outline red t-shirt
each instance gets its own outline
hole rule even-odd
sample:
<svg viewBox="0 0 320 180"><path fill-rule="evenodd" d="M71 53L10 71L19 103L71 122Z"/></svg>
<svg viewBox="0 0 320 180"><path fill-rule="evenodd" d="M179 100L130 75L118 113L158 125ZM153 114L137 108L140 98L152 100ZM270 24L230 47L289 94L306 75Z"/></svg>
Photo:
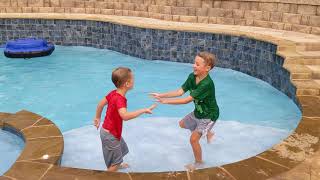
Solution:
<svg viewBox="0 0 320 180"><path fill-rule="evenodd" d="M122 129L123 120L120 115L118 111L121 108L126 108L127 106L127 99L116 91L117 90L113 90L106 96L107 102L108 100L108 105L104 122L102 127L107 130L119 140L121 139Z"/></svg>

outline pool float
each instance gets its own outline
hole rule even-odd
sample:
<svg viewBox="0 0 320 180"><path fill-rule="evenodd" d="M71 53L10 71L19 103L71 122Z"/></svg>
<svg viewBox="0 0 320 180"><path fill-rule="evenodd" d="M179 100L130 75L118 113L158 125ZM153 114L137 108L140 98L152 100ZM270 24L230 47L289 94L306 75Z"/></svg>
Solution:
<svg viewBox="0 0 320 180"><path fill-rule="evenodd" d="M48 43L46 40L42 39L30 38L26 38L28 39L20 39L8 41L5 46L4 55L9 58L28 58L46 56L50 55L54 50L55 48L53 44L52 43Z"/></svg>

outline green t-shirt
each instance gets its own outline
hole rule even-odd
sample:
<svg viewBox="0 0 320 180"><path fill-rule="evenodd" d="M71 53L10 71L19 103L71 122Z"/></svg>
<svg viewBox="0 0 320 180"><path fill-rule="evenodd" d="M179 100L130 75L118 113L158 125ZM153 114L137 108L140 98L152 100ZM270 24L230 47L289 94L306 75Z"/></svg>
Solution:
<svg viewBox="0 0 320 180"><path fill-rule="evenodd" d="M182 86L183 91L185 92L190 91L190 96L192 96L194 100L195 107L194 114L196 118L201 119L212 119L210 120L215 121L218 119L219 115L219 109L216 101L215 94L215 87L213 82L209 74L202 80L197 84L196 83L196 78L193 72L188 77L188 78Z"/></svg>

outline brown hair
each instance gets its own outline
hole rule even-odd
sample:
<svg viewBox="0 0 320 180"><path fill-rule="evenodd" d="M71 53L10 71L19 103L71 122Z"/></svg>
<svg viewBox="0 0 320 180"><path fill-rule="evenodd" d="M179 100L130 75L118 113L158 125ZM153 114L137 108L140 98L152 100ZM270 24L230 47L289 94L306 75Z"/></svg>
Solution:
<svg viewBox="0 0 320 180"><path fill-rule="evenodd" d="M115 69L112 72L112 81L117 88L119 88L124 85L124 83L128 81L130 79L131 75L131 69L130 69L126 67L119 67Z"/></svg>
<svg viewBox="0 0 320 180"><path fill-rule="evenodd" d="M205 64L210 66L211 68L211 69L215 66L216 62L216 56L214 54L204 51L202 52L200 52L196 55L202 58L204 60Z"/></svg>

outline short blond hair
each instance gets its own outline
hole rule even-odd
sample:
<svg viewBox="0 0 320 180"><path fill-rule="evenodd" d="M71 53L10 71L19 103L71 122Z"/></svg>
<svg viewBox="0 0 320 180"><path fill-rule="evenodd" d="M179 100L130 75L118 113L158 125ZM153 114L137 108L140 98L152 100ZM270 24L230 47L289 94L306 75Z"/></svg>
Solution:
<svg viewBox="0 0 320 180"><path fill-rule="evenodd" d="M204 51L200 52L196 55L202 58L204 60L205 64L210 66L212 70L212 68L216 65L216 57L213 53L205 52L207 51Z"/></svg>
<svg viewBox="0 0 320 180"><path fill-rule="evenodd" d="M131 77L131 69L126 67L119 67L115 69L112 72L112 81L117 88L119 88L125 84Z"/></svg>

